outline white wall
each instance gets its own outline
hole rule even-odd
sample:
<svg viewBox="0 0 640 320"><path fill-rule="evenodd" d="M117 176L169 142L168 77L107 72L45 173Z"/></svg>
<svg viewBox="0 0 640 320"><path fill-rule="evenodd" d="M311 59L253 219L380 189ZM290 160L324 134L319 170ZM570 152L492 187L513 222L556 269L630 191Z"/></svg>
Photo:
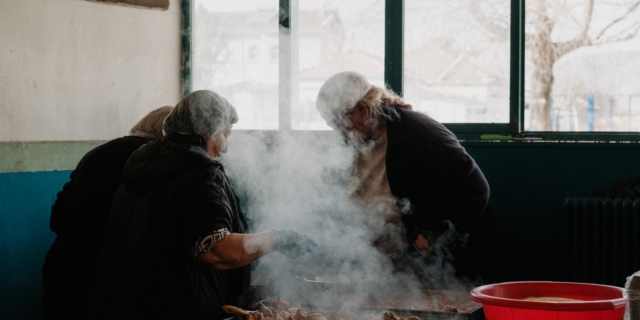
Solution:
<svg viewBox="0 0 640 320"><path fill-rule="evenodd" d="M181 48L180 43L181 19L180 0L172 0L168 10L147 9L76 0L0 0L0 141L85 140L106 140L125 135L130 127L149 111L164 105L175 105L181 95L180 84Z"/></svg>

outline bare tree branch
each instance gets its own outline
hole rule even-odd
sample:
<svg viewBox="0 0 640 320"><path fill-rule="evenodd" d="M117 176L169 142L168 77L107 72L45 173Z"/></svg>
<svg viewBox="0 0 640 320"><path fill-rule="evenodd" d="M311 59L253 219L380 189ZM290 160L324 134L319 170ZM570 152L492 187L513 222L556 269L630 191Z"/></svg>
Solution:
<svg viewBox="0 0 640 320"><path fill-rule="evenodd" d="M470 0L470 10L473 15L479 23L493 35L497 38L501 40L508 40L510 37L509 28L505 28L505 27L495 23L495 22L485 16L480 7L478 0Z"/></svg>
<svg viewBox="0 0 640 320"><path fill-rule="evenodd" d="M579 25L579 31L576 35L573 40L551 44L551 46L555 60L567 54L568 53L581 47L591 45L592 43L591 39L587 35L591 21L593 10L594 4L594 0L589 0L586 5L582 18Z"/></svg>
<svg viewBox="0 0 640 320"><path fill-rule="evenodd" d="M558 20L559 17L565 14L571 17L577 25L581 25L580 24L571 13L570 7L566 4L566 0L561 3L558 1L552 1L548 4L552 6L551 12L546 12L544 13L548 18L550 20L555 24ZM545 6L545 9L548 10L548 6Z"/></svg>
<svg viewBox="0 0 640 320"><path fill-rule="evenodd" d="M623 20L630 15L633 11L639 7L640 3L640 1L639 1L629 8L629 9L625 14L613 21L602 30L601 31L596 38L596 40L600 38L608 29L617 23Z"/></svg>
<svg viewBox="0 0 640 320"><path fill-rule="evenodd" d="M631 39L632 39L637 35L640 30L640 20L629 27L627 28L615 35L607 38L603 40L593 42L593 45L597 45L618 42L625 41ZM632 29L634 28L636 29L628 33L626 32L631 29ZM628 34L624 35L623 36L623 34L627 33Z"/></svg>
<svg viewBox="0 0 640 320"><path fill-rule="evenodd" d="M579 32L576 36L575 40L581 40L588 37L587 34L590 24L591 21L594 4L594 0L589 0L587 4L583 13L582 20L580 24L580 27Z"/></svg>
<svg viewBox="0 0 640 320"><path fill-rule="evenodd" d="M581 47L586 46L592 45L590 38L584 38L578 39L557 43L551 43L551 47L553 51L554 61L565 55Z"/></svg>
<svg viewBox="0 0 640 320"><path fill-rule="evenodd" d="M539 36L542 34L550 35L554 25L555 21L550 18L547 13L547 7L545 1L534 1L532 4L526 7L526 16L530 18L529 23L534 26L536 30L535 34Z"/></svg>

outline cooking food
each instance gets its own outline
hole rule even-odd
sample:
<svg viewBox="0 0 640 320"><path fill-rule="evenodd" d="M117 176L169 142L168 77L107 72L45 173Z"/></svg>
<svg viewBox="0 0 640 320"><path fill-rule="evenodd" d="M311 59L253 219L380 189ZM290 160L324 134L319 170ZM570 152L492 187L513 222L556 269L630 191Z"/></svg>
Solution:
<svg viewBox="0 0 640 320"><path fill-rule="evenodd" d="M365 312L363 308L359 314L357 310L359 306L348 303L343 306L351 311L337 310L329 311L305 309L298 304L288 302L280 298L274 300L268 301L267 305L260 303L255 307L256 311L248 311L244 313L235 313L229 312L238 308L228 308L224 310L229 313L236 316L240 320L422 320L416 316L400 317L389 311L378 313L373 313L370 310ZM474 308L464 304L455 305L441 303L436 309L432 308L427 311L450 312L468 312ZM386 308L393 309L399 309L392 306L392 303L389 301L384 303L385 307L379 306L377 307L383 310ZM420 311L426 310L424 305L417 305L422 309L416 309ZM393 305L401 304L401 300L395 300ZM446 302L453 302L453 298L448 298ZM411 309L403 309L406 310L415 310L410 305ZM348 309L354 307L356 309Z"/></svg>
<svg viewBox="0 0 640 320"><path fill-rule="evenodd" d="M384 312L382 315L368 314L361 316L357 316L348 311L330 312L322 312L307 310L303 309L299 304L291 304L279 298L271 302L272 308L267 307L263 303L259 303L256 311L247 311L237 308L224 305L223 310L228 313L234 315L240 320L420 320L420 318L413 316L405 318L398 317L390 312Z"/></svg>
<svg viewBox="0 0 640 320"><path fill-rule="evenodd" d="M371 307L407 310L424 311L432 311L454 313L468 313L482 306L478 303L470 300L466 292L459 291L447 291L414 290L405 292L381 302L376 305Z"/></svg>
<svg viewBox="0 0 640 320"><path fill-rule="evenodd" d="M557 297L529 297L522 300L530 301L547 302L576 302L583 301L583 300L567 298Z"/></svg>
<svg viewBox="0 0 640 320"><path fill-rule="evenodd" d="M391 312L384 312L383 315L382 320L419 320L421 319L415 316L410 316L406 318L400 318L395 315Z"/></svg>

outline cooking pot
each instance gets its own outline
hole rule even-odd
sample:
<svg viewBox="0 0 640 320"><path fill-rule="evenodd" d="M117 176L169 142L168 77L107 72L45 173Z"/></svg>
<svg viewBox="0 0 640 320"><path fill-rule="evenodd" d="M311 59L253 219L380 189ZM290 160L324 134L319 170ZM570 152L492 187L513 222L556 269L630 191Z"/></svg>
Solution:
<svg viewBox="0 0 640 320"><path fill-rule="evenodd" d="M322 307L323 306L350 305L372 305L389 297L398 292L386 277L336 274L338 275L297 276L298 281L297 296L298 299L303 299L306 304Z"/></svg>

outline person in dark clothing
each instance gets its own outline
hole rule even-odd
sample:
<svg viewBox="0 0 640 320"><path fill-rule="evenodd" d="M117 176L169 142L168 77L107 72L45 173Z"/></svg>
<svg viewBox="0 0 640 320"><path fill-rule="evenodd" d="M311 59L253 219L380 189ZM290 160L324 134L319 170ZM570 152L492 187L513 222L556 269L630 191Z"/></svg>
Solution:
<svg viewBox="0 0 640 320"><path fill-rule="evenodd" d="M284 229L253 234L248 234L246 221L234 192L221 164L214 160L227 150L227 138L238 119L235 109L225 98L211 91L202 90L190 93L179 102L164 123L165 138L149 143L134 152L125 165L123 182L116 193L104 235L103 250L94 280L86 313L88 319L224 319L223 305L239 305L239 299L249 284L249 266L251 262L275 250L291 258L302 256L317 245L314 240L292 229Z"/></svg>
<svg viewBox="0 0 640 320"><path fill-rule="evenodd" d="M58 194L51 211L50 228L57 236L46 256L43 267L44 315L45 319L81 319L93 276L95 272L101 250L102 236L113 197L122 180L122 171L126 161L135 150L152 140L162 138L162 123L173 107L166 106L151 111L130 129L129 135L109 141L89 151L81 160L70 176L70 181L66 183Z"/></svg>
<svg viewBox="0 0 640 320"><path fill-rule="evenodd" d="M373 86L360 74L353 72L342 72L331 77L321 87L316 104L318 110L329 126L341 132L346 141L357 149L353 173L355 184L351 191L354 198L366 208L366 212L373 218L372 208L384 208L385 230L403 230L406 240L393 257L397 269L412 272L429 285L439 287L446 286L447 276L440 274L449 266L455 268L456 276L484 282L498 281L501 255L498 225L489 202L489 186L480 168L460 144L454 134L440 123L424 114L412 111L412 107L389 90ZM389 245L391 236L376 239L374 245Z"/></svg>

